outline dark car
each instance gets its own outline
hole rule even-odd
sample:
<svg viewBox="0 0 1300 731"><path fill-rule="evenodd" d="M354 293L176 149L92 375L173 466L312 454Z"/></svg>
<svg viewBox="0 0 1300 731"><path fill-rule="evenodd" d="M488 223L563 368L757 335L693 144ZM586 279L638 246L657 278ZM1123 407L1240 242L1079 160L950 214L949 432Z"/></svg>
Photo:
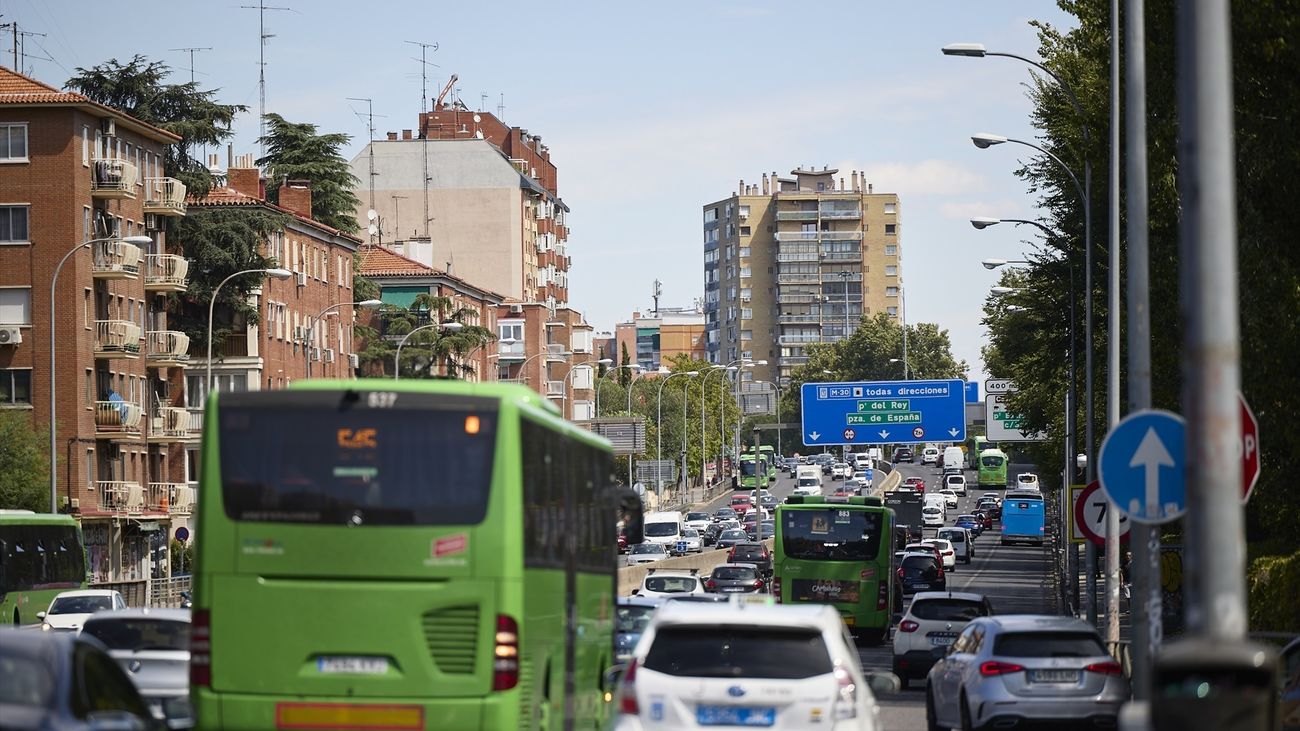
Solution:
<svg viewBox="0 0 1300 731"><path fill-rule="evenodd" d="M980 500L977 505L977 511L986 513L994 520L1000 520L1002 510L995 499L984 498Z"/></svg>
<svg viewBox="0 0 1300 731"><path fill-rule="evenodd" d="M922 526L918 525L900 524L896 527L904 531L906 537L906 541L911 542L920 542L923 538Z"/></svg>
<svg viewBox="0 0 1300 731"><path fill-rule="evenodd" d="M960 527L969 528L976 538L982 534L984 528L982 521L978 520L974 514L964 514L958 516L953 525Z"/></svg>
<svg viewBox="0 0 1300 731"><path fill-rule="evenodd" d="M914 463L914 453L910 448L903 447L895 449L893 453L893 463L900 463L905 462L910 463Z"/></svg>
<svg viewBox="0 0 1300 731"><path fill-rule="evenodd" d="M775 527L775 522L772 520L765 520L761 522L762 530L762 535L764 539L774 537ZM745 527L746 532L752 542L758 539L757 523L747 523Z"/></svg>
<svg viewBox="0 0 1300 731"><path fill-rule="evenodd" d="M729 549L737 544L748 542L749 538L745 531L738 528L729 529L721 533L715 542L716 549Z"/></svg>
<svg viewBox="0 0 1300 731"><path fill-rule="evenodd" d="M760 592L765 588L765 584L756 566L748 563L724 563L715 567L709 577L704 583L707 591L714 593L753 593Z"/></svg>
<svg viewBox="0 0 1300 731"><path fill-rule="evenodd" d="M755 542L742 542L732 546L728 556L727 563L742 563L755 565L761 575L770 576L773 568L772 557L765 545Z"/></svg>
<svg viewBox="0 0 1300 731"><path fill-rule="evenodd" d="M778 502L774 496L765 493L760 499L760 506L765 509L770 511L775 509L778 504Z"/></svg>
<svg viewBox="0 0 1300 731"><path fill-rule="evenodd" d="M940 559L936 559L933 555L918 553L907 553L902 557L898 571L898 575L902 583L904 593L910 594L920 591L946 591L946 580Z"/></svg>
<svg viewBox="0 0 1300 731"><path fill-rule="evenodd" d="M633 650L662 600L657 598L621 597L617 599L616 614L616 633L615 642L616 662L625 663L631 658Z"/></svg>
<svg viewBox="0 0 1300 731"><path fill-rule="evenodd" d="M51 731L109 729L161 730L167 727L154 717L129 677L96 639L71 633L31 631L0 627L0 708L0 728Z"/></svg>
<svg viewBox="0 0 1300 731"><path fill-rule="evenodd" d="M712 523L701 533L702 542L704 546L711 546L716 542L723 529L719 523Z"/></svg>

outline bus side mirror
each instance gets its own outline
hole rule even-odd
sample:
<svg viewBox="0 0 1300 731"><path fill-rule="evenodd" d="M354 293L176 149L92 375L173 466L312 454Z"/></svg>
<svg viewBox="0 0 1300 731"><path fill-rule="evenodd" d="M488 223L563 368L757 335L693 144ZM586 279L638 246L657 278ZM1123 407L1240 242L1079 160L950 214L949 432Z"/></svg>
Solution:
<svg viewBox="0 0 1300 731"><path fill-rule="evenodd" d="M640 498L634 490L626 486L615 486L609 490L618 519L623 525L623 531L629 546L644 542L644 517Z"/></svg>

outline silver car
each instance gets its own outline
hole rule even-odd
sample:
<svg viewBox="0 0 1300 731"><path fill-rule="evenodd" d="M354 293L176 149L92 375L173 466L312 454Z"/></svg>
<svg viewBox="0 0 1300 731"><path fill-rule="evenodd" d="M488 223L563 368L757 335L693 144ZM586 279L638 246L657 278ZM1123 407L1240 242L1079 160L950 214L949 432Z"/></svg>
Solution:
<svg viewBox="0 0 1300 731"><path fill-rule="evenodd" d="M189 646L191 613L189 609L137 608L97 613L86 620L81 634L94 637L105 645L109 654L122 668L134 684L156 718L165 719L169 728L190 728L194 721L189 699Z"/></svg>
<svg viewBox="0 0 1300 731"><path fill-rule="evenodd" d="M1004 615L978 618L968 624L948 650L935 649L941 655L927 676L926 701L927 720L929 728L998 728L1057 721L1088 722L1097 727L1115 728L1120 707L1129 698L1130 688L1119 664L1107 653L1098 633L1087 623L1077 618L1041 615Z"/></svg>

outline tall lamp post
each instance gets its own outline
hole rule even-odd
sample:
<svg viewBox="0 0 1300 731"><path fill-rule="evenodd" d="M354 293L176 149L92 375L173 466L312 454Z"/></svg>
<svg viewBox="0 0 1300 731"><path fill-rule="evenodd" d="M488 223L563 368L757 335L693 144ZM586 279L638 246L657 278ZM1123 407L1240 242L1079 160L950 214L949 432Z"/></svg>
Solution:
<svg viewBox="0 0 1300 731"><path fill-rule="evenodd" d="M57 513L57 454L56 379L56 339L55 335L56 285L62 267L76 253L98 243L121 242L139 246L152 243L152 239L146 235L122 237L110 237L89 240L75 246L65 253L54 269L50 287L50 306L49 310L50 364L49 424L50 440L50 513Z"/></svg>
<svg viewBox="0 0 1300 731"><path fill-rule="evenodd" d="M213 389L212 378L213 322L217 296L222 287L234 278L248 274L261 273L273 278L281 280L288 279L294 274L290 271L282 268L254 268L233 273L221 281L213 290L209 305L207 333L207 352L205 374L205 382L209 396Z"/></svg>
<svg viewBox="0 0 1300 731"><path fill-rule="evenodd" d="M632 412L632 400L633 388L638 376L642 375L646 372L638 363L635 368L631 368L632 376L629 382L626 395L627 404L626 409L629 416ZM635 484L634 480L633 463L633 455L628 454L628 486L631 487Z"/></svg>
<svg viewBox="0 0 1300 731"><path fill-rule="evenodd" d="M526 358L521 364L519 372L523 385L528 385L528 379L526 371L527 364L538 357L551 356L562 359L572 356L572 352L568 351L564 351L557 353L552 353L544 348L542 351Z"/></svg>
<svg viewBox="0 0 1300 731"><path fill-rule="evenodd" d="M375 309L383 305L383 301L376 299L357 302L342 302L326 307L311 320L307 331L306 340L304 349L307 361L306 374L309 379L312 375L312 367L311 350L314 339L314 329L321 319L341 307L350 306L368 309Z"/></svg>
<svg viewBox="0 0 1300 731"><path fill-rule="evenodd" d="M573 410L570 404L569 390L572 383L571 376L582 367L590 367L593 365L608 365L612 363L612 359L607 358L603 358L598 360L586 361L580 364L573 365L566 374L562 382L563 390L563 394L562 399L565 405L565 410L569 411ZM593 378L593 385L598 387L598 385ZM571 414L568 418L572 419Z"/></svg>
<svg viewBox="0 0 1300 731"><path fill-rule="evenodd" d="M656 496L658 496L661 488L662 480L661 470L662 466L662 394L664 386L674 377L684 375L691 377L698 375L698 371L668 373L660 382L657 395L657 418L656 427L657 435L656 466ZM664 374L666 371L660 370L659 373Z"/></svg>
<svg viewBox="0 0 1300 731"><path fill-rule="evenodd" d="M734 434L735 436L735 443L734 452L738 465L741 453L740 442L740 432L743 424L744 414L741 397L741 385L743 381L743 369L755 366L765 366L768 362L765 360L747 361L742 359L740 363L740 370L737 371L736 385L734 393L734 398L738 411L738 418Z"/></svg>
<svg viewBox="0 0 1300 731"><path fill-rule="evenodd" d="M413 329L404 335L399 342L395 354L394 380L400 379L400 358L402 349L409 338L416 333L425 330L437 328L440 333L456 333L464 327L461 323L452 321L437 323L431 323Z"/></svg>
<svg viewBox="0 0 1300 731"><path fill-rule="evenodd" d="M712 364L706 369L701 382L701 476L703 481L705 460L707 452L706 429L706 389L708 376L717 370L725 373L736 370L735 365ZM721 456L722 446L720 441L719 450L719 458L716 465L715 474L721 480Z"/></svg>

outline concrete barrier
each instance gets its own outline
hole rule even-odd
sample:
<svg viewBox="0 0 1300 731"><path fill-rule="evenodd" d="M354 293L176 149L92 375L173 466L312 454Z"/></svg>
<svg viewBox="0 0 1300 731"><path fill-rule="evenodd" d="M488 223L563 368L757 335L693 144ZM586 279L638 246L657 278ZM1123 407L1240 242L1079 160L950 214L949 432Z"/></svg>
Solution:
<svg viewBox="0 0 1300 731"><path fill-rule="evenodd" d="M704 576L710 573L715 566L726 562L728 551L708 547L701 553L675 557L637 566L623 567L618 569L618 596L629 596L634 589L639 589L649 569L689 571L691 569L698 569L699 575ZM770 551L773 549L773 540L769 538L763 541Z"/></svg>

